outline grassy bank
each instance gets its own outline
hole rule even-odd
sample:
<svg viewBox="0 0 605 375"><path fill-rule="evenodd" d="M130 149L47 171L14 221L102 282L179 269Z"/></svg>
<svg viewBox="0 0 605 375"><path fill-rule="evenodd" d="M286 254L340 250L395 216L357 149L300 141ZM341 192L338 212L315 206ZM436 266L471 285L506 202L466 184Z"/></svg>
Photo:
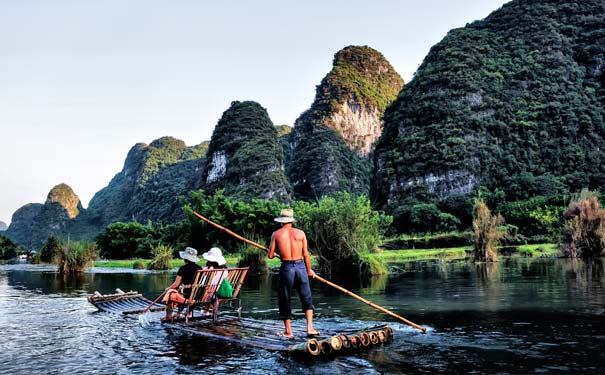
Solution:
<svg viewBox="0 0 605 375"><path fill-rule="evenodd" d="M130 259L128 260L98 260L94 261L94 267L117 268L121 268L132 269L135 262L140 261L144 262L145 269L152 259ZM229 266L235 266L238 264L239 258L238 256L226 256L225 258ZM185 263L182 259L173 259L171 262L171 269L177 269ZM267 263L270 268L279 266L280 262L279 259L276 258L271 260L267 259ZM198 263L203 266L203 259ZM312 263L316 263L312 257Z"/></svg>
<svg viewBox="0 0 605 375"><path fill-rule="evenodd" d="M378 258L387 264L392 263L398 263L415 261L441 259L442 260L457 260L467 258L467 252L472 252L472 247L468 246L461 247L432 249L413 249L385 250L377 254ZM534 244L530 245L523 245L517 246L511 255L516 256L539 257L548 257L557 256L559 252L556 244ZM94 267L121 268L132 269L134 264L138 259L130 260L98 260L94 262ZM227 264L231 266L236 266L240 258L236 255L226 256ZM176 269L184 264L182 259L173 259L171 263L171 268ZM278 267L280 263L279 259L267 260L269 268ZM317 267L317 260L315 256L311 256L313 268ZM147 266L151 260L147 259L140 260Z"/></svg>

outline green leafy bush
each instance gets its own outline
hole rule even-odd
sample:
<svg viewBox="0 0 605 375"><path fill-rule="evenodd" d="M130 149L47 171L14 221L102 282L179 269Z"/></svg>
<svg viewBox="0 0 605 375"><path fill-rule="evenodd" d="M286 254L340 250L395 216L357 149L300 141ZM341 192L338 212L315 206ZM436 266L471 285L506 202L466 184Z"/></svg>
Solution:
<svg viewBox="0 0 605 375"><path fill-rule="evenodd" d="M597 196L591 195L587 192L583 192L582 196L578 197L570 202L569 206L564 214L565 220L565 225L563 229L564 242L560 245L563 256L570 257L581 257L585 258L605 256L605 209L600 208L599 202Z"/></svg>
<svg viewBox="0 0 605 375"><path fill-rule="evenodd" d="M150 257L152 244L148 241L153 229L149 226L145 226L136 222L122 223L124 222L117 222L109 225L97 237L96 242L101 257L109 259L130 259L135 257L146 258Z"/></svg>
<svg viewBox="0 0 605 375"><path fill-rule="evenodd" d="M405 205L397 208L393 214L394 218L393 224L398 232L417 233L424 233L447 232L457 230L461 223L458 218L451 214L443 212L438 208L436 204L430 203L417 203L410 206Z"/></svg>
<svg viewBox="0 0 605 375"><path fill-rule="evenodd" d="M328 274L342 272L361 271L360 267L364 261L364 256L377 251L385 229L391 222L392 218L371 209L370 202L366 196L354 196L348 193L340 193L333 197L324 197L316 204L299 201L293 204L294 211L297 218L297 225L306 232L310 247L317 256L320 272Z"/></svg>
<svg viewBox="0 0 605 375"><path fill-rule="evenodd" d="M237 267L250 267L249 272L253 274L267 274L269 270L267 263L267 253L255 247L249 246L248 245L242 253L239 261Z"/></svg>
<svg viewBox="0 0 605 375"><path fill-rule="evenodd" d="M227 253L236 253L242 245L242 242L229 234L206 223L193 215L194 211L214 222L244 237L261 239L260 242L269 241L271 234L279 227L273 220L285 205L275 200L262 200L254 199L250 201L243 201L226 196L221 189L209 196L200 190L190 194L188 204L184 207L189 223L191 235L190 245L198 249L208 249L214 246L219 246Z"/></svg>
<svg viewBox="0 0 605 375"><path fill-rule="evenodd" d="M131 268L138 270L144 269L146 268L145 264L142 259L141 261L139 258L139 260L135 260L133 263L133 267Z"/></svg>
<svg viewBox="0 0 605 375"><path fill-rule="evenodd" d="M492 215L491 212L483 200L479 198L476 200L475 207L475 213L473 223L474 253L474 259L478 261L483 261L492 262L496 260L496 247L499 241L505 234L497 228L503 223L503 219L501 215Z"/></svg>
<svg viewBox="0 0 605 375"><path fill-rule="evenodd" d="M53 235L49 237L39 253L39 261L46 263L51 263L54 257L59 253L61 245L58 239Z"/></svg>
<svg viewBox="0 0 605 375"><path fill-rule="evenodd" d="M86 267L91 265L97 255L95 243L82 241L80 242L70 242L66 244L61 244L58 248L58 252L55 254L54 261L58 266L59 273L66 274L79 272L83 272Z"/></svg>
<svg viewBox="0 0 605 375"><path fill-rule="evenodd" d="M0 260L7 260L12 259L17 257L18 251L18 247L7 237L3 235L0 235Z"/></svg>
<svg viewBox="0 0 605 375"><path fill-rule="evenodd" d="M166 270L171 268L171 263L173 256L174 251L172 247L163 245L157 245L152 249L152 253L154 257L147 267L150 270Z"/></svg>

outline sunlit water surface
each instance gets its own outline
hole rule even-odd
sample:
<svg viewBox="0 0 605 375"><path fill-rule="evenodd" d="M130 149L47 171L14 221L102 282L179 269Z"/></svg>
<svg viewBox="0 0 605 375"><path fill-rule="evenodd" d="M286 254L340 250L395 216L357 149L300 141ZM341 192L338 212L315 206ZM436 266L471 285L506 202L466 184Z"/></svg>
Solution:
<svg viewBox="0 0 605 375"><path fill-rule="evenodd" d="M174 272L157 273L113 270L96 268L78 276L66 277L58 275L52 267L21 264L0 266L0 373L124 373L278 373L348 374L409 373L605 373L605 262L601 259L588 262L559 259L504 258L496 264L475 264L471 262L419 262L400 265L398 275L362 281L337 281L350 290L419 324L429 327L429 333L423 334L323 284L313 282L317 329L347 329L386 321L395 328L394 342L356 354L317 361L303 361L284 354L243 347L167 329L158 324L143 328L138 321L96 311L85 299L93 292L111 293L116 288L140 291L152 300L174 279ZM245 317L271 320L277 318L276 279L273 275L266 277L251 277L242 293Z"/></svg>

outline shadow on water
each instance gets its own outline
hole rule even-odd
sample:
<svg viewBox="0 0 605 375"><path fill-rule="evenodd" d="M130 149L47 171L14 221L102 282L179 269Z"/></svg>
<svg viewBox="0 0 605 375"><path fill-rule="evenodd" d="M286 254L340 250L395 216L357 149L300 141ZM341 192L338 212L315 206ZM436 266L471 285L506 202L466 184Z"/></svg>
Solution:
<svg viewBox="0 0 605 375"><path fill-rule="evenodd" d="M0 266L0 324L2 328L0 368L8 373L84 371L94 369L101 373L191 373L204 370L213 373L468 373L553 373L604 373L605 321L605 262L602 258L588 261L564 259L503 257L496 263L430 261L401 264L397 275L361 280L352 278L332 281L419 324L429 327L429 333L423 334L321 283L312 282L317 328L343 330L387 322L395 328L395 341L382 347L321 361L308 361L273 352L241 347L216 340L168 330L158 324L150 328L142 328L135 320L98 312L84 298L94 291L111 294L115 289L137 290L152 299L174 280L175 272L91 271L68 277L60 275L51 268L16 265ZM277 325L277 280L275 275L250 277L243 291L244 316L257 319L271 320ZM296 296L293 301L294 320L303 320Z"/></svg>

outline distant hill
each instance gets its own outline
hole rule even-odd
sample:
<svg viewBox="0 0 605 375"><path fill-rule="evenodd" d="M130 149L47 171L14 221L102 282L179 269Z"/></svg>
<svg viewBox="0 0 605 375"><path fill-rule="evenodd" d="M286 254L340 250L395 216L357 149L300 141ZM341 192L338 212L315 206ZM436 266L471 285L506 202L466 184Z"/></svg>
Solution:
<svg viewBox="0 0 605 375"><path fill-rule="evenodd" d="M200 187L210 194L219 189L224 189L226 195L246 200L255 198L260 199L274 199L285 201L290 199L290 185L284 173L284 161L283 150L279 142L277 130L273 124L265 108L253 101L234 101L224 113L215 128L208 149L208 156L200 180ZM279 127L281 134L288 134L289 128Z"/></svg>
<svg viewBox="0 0 605 375"><path fill-rule="evenodd" d="M393 209L417 201L443 201L459 195L469 194L480 186L502 193L502 198L508 200L526 199L531 196L560 194L585 187L602 189L605 184L605 76L603 69L605 58L605 4L602 0L574 1L527 1L516 0L508 3L485 19L451 31L444 39L432 48L415 75L384 114L384 131L376 145L373 161L372 198L377 206Z"/></svg>
<svg viewBox="0 0 605 375"><path fill-rule="evenodd" d="M114 176L108 186L97 192L91 200L85 216L82 220L96 227L103 227L115 221L136 221L144 223L150 220L154 222L171 222L183 217L179 198L195 188L195 183L199 178L208 146L207 142L188 148L183 141L170 137L164 137L153 141L150 145L139 143L132 147L127 156L122 171Z"/></svg>
<svg viewBox="0 0 605 375"><path fill-rule="evenodd" d="M369 188L370 166L367 156L371 150L374 142L382 132L382 115L385 109L395 98L403 86L403 81L382 54L368 46L349 46L335 54L332 70L326 75L317 88L315 99L311 107L296 120L294 130L289 138L290 146L288 157L287 172L297 198L312 199L344 190L352 192L367 193Z"/></svg>
<svg viewBox="0 0 605 375"><path fill-rule="evenodd" d="M0 222L0 231L6 231L8 227L8 226L5 222L1 221Z"/></svg>
<svg viewBox="0 0 605 375"><path fill-rule="evenodd" d="M84 210L78 197L68 185L64 184L59 184L51 189L44 204L38 204L34 203L23 206L14 213L11 220L11 224L8 228L5 234L17 244L24 246L29 249L36 249L41 247L46 241L49 236L53 234L62 235L71 222Z"/></svg>

